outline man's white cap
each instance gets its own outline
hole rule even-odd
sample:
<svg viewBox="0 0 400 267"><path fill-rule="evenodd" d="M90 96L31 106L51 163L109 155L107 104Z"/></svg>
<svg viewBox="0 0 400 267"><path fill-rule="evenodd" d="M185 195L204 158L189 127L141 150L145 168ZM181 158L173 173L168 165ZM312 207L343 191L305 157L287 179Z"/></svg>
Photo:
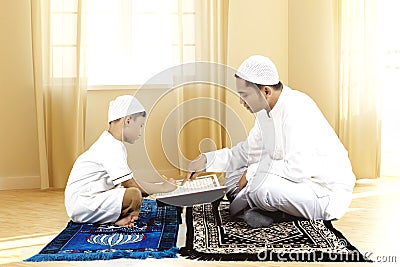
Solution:
<svg viewBox="0 0 400 267"><path fill-rule="evenodd" d="M264 56L259 55L255 55L248 58L241 64L236 73L236 75L245 80L256 84L265 85L274 85L279 83L279 77L277 69L274 63L268 58Z"/></svg>
<svg viewBox="0 0 400 267"><path fill-rule="evenodd" d="M122 95L111 101L110 101L109 105L108 114L108 120L109 124L112 121L119 119L128 115L129 115L145 111L144 107L143 106L134 96L130 95Z"/></svg>

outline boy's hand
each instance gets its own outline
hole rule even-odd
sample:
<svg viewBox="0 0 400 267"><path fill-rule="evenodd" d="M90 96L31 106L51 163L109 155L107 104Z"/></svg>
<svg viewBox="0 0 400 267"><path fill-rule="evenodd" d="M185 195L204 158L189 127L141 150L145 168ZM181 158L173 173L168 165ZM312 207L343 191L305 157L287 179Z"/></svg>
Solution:
<svg viewBox="0 0 400 267"><path fill-rule="evenodd" d="M167 178L166 176L162 175L164 177L165 181L160 187L159 193L162 193L174 191L178 186L175 179L173 178Z"/></svg>
<svg viewBox="0 0 400 267"><path fill-rule="evenodd" d="M181 185L183 185L189 180L193 180L201 173L206 170L207 159L205 155L201 154L196 158L196 159L189 163L188 170L188 172L185 178L182 182Z"/></svg>
<svg viewBox="0 0 400 267"><path fill-rule="evenodd" d="M164 178L164 181L156 182L158 183L151 182L147 182L140 180L136 180L138 185L139 187L140 185L141 190L149 195L155 194L158 193L163 193L172 191L176 189L178 185L176 183L175 179L171 178Z"/></svg>

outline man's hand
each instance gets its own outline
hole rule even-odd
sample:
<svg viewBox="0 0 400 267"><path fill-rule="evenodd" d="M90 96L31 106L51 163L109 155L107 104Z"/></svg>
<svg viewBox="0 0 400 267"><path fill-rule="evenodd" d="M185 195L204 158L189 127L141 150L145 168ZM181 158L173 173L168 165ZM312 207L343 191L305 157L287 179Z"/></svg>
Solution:
<svg viewBox="0 0 400 267"><path fill-rule="evenodd" d="M184 185L188 180L192 180L194 179L201 173L206 170L207 159L205 155L201 154L196 158L196 159L189 163L188 170L188 172L185 178L182 182L181 185Z"/></svg>
<svg viewBox="0 0 400 267"><path fill-rule="evenodd" d="M246 176L247 170L245 170L241 176L238 182L239 191L240 191L247 185L247 181Z"/></svg>

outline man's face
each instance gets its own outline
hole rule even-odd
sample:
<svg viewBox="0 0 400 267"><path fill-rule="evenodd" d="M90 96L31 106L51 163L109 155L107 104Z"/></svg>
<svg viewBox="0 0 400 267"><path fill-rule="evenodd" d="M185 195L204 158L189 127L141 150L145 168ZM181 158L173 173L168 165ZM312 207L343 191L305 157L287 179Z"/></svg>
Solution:
<svg viewBox="0 0 400 267"><path fill-rule="evenodd" d="M255 113L263 109L266 109L268 106L266 99L264 95L257 86L246 85L246 81L240 78L236 78L236 89L240 96L240 102L246 109L252 113Z"/></svg>
<svg viewBox="0 0 400 267"><path fill-rule="evenodd" d="M135 118L133 116L129 116L131 117L128 122L125 123L125 126L123 132L123 137L125 142L132 144L137 140L138 140L141 135L145 120L145 117L141 116L139 116Z"/></svg>

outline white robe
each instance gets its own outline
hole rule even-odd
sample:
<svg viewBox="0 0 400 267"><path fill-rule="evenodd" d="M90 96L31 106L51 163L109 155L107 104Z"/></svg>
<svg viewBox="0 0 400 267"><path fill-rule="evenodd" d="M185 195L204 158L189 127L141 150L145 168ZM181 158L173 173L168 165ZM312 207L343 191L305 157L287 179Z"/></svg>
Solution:
<svg viewBox="0 0 400 267"><path fill-rule="evenodd" d="M127 163L127 154L126 149L123 143L113 137L108 131L104 131L103 133L93 145L76 160L70 174L65 191L65 204L68 216L75 222L84 223L104 223L115 222L121 214L122 202L125 190L121 183L133 178L133 174Z"/></svg>
<svg viewBox="0 0 400 267"><path fill-rule="evenodd" d="M313 100L305 94L285 86L284 87L276 104L268 115L265 110L258 112L255 125L250 132L246 140L229 149L226 148L205 154L207 158L207 166L206 171L215 172L230 172L246 166L251 166L251 171L247 173L248 184L240 195L241 199L246 199L249 205L272 211L281 210L294 215L312 219L337 219L343 216L351 201L352 192L355 182L355 177L346 150L329 124Z"/></svg>

